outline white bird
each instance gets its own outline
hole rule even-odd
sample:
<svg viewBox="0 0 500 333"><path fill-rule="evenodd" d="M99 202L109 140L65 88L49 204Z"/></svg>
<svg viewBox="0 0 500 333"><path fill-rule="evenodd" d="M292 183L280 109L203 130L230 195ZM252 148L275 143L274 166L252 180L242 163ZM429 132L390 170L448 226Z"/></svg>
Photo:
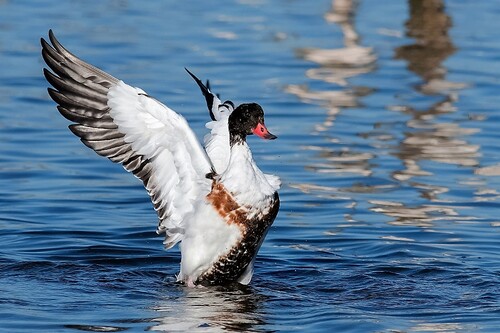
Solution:
<svg viewBox="0 0 500 333"><path fill-rule="evenodd" d="M268 230L278 213L280 203L278 193L280 182L277 176L264 174L256 165L246 141L248 135L254 134L264 139L276 139L264 125L264 112L257 103L242 104L235 108L231 101L222 102L212 91L190 72L205 96L212 121L206 124L211 131L205 138L205 150L183 117L158 101L139 88L133 87L78 58L63 47L54 36L53 31L49 31L50 44L41 38L43 59L53 72L44 69L44 76L55 89L48 88L49 95L58 105L59 112L73 123L69 129L98 154L118 163L141 180L149 194L159 218L158 233L165 233L165 246L168 250L180 241L181 265L177 280L191 287L198 285L217 285L237 282L247 285L252 278L255 258Z"/></svg>

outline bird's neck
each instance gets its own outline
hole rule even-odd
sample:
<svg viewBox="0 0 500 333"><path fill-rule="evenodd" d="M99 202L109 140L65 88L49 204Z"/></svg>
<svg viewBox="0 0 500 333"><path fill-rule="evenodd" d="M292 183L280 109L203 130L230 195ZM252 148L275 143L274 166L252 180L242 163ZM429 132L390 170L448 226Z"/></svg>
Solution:
<svg viewBox="0 0 500 333"><path fill-rule="evenodd" d="M230 146L231 148L236 145L242 145L242 144L246 145L246 139L247 135L244 133L236 133L230 132Z"/></svg>
<svg viewBox="0 0 500 333"><path fill-rule="evenodd" d="M246 142L242 142L231 146L229 163L227 169L221 176L221 180L225 186L235 197L239 204L250 205L256 205L266 197L274 195L275 189L269 183L262 171L258 168L253 159L252 154Z"/></svg>

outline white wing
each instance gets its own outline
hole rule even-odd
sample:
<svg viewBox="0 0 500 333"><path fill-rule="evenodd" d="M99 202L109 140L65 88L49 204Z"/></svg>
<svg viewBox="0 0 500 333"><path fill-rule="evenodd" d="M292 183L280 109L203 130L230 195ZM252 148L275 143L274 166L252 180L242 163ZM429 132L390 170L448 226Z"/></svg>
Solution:
<svg viewBox="0 0 500 333"><path fill-rule="evenodd" d="M49 95L59 104L58 109L62 115L76 124L69 126L73 133L80 137L82 142L100 155L123 165L125 169L141 179L149 194L160 219L158 232L166 232L165 246L170 248L183 238L183 221L193 210L193 203L209 192L211 181L204 176L214 170L210 161L184 118L148 95L140 89L132 87L74 56L61 45L50 30L49 35L52 46L42 39L42 56L54 73L44 69L45 76L56 90L49 88Z"/></svg>
<svg viewBox="0 0 500 333"><path fill-rule="evenodd" d="M206 151L217 173L220 174L225 171L229 163L230 149L228 123L229 115L234 111L234 104L230 101L221 102L219 96L211 91L208 79L205 86L202 81L186 68L186 70L198 85L206 100L207 105L212 121L207 123L206 126L211 132L205 136L204 141Z"/></svg>

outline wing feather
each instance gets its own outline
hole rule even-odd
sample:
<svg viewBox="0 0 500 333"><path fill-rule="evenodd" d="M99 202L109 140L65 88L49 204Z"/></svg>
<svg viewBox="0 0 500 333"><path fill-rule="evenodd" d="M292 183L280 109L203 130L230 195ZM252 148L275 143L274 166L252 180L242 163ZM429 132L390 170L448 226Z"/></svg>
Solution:
<svg viewBox="0 0 500 333"><path fill-rule="evenodd" d="M230 149L228 122L229 115L234 111L234 105L230 100L223 102L220 100L219 95L212 92L208 80L206 85L197 77L192 72L185 68L188 74L192 77L199 87L204 97L205 97L210 116L212 120L205 125L211 131L204 137L204 143L206 151L217 173L220 174L225 171L229 163Z"/></svg>
<svg viewBox="0 0 500 333"><path fill-rule="evenodd" d="M141 89L132 87L78 58L62 46L51 31L49 31L50 44L42 38L42 57L52 71L44 69L44 74L47 80L54 88L48 88L49 95L58 105L59 113L74 123L68 127L88 147L94 150L98 154L118 163L141 180L149 194L160 221L158 231L166 233L165 245L168 249L182 239L184 231L184 221L193 211L195 201L210 191L210 181L204 176L213 170L212 164L184 118L169 108L148 95Z"/></svg>

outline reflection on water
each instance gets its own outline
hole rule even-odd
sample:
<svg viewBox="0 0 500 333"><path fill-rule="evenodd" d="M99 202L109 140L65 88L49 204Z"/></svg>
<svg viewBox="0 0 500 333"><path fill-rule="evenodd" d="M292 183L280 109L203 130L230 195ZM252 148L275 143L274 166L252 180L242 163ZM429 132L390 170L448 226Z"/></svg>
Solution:
<svg viewBox="0 0 500 333"><path fill-rule="evenodd" d="M417 176L431 176L432 172L423 170L420 166L421 161L426 160L430 160L441 163L456 164L456 165L472 167L478 164L479 151L480 146L470 144L462 137L476 133L480 130L472 128L463 128L457 123L438 122L439 116L456 111L452 104L454 96L444 96L444 100L430 106L428 110L420 111L408 106L393 109L411 115L412 119L405 124L410 130L405 133L405 137L400 143L394 155L398 157L403 163L406 169L393 172L393 177L401 181L405 181Z"/></svg>
<svg viewBox="0 0 500 333"><path fill-rule="evenodd" d="M407 32L407 36L415 39L415 43L397 48L395 55L397 59L403 59L408 61L408 69L415 73L423 79L424 83L421 88L424 93L440 93L448 87L461 87L461 85L446 82L445 77L447 70L442 66L442 62L455 52L455 48L449 36L448 31L452 24L451 19L445 12L444 4L442 0L409 0L410 17L406 23Z"/></svg>
<svg viewBox="0 0 500 333"><path fill-rule="evenodd" d="M447 70L442 64L444 60L455 52L455 48L448 33L451 23L451 18L445 13L443 1L437 0L409 0L410 16L406 24L408 36L415 38L415 43L396 48L396 58L408 61L408 69L420 76L424 83L417 89L424 94L434 94L442 96L441 101L432 104L424 110L418 110L409 105L401 106L398 110L413 117L406 124L409 130L405 133L406 138L402 140L396 154L402 161L407 169L394 172L393 176L399 180L407 180L415 176L431 176L431 172L422 170L419 165L420 160L432 160L437 162L455 164L463 166L473 166L477 165L479 146L469 144L461 137L476 133L478 129L462 128L456 123L441 122L438 118L456 111L453 104L458 98L458 89L465 87L465 84L446 82L446 76Z"/></svg>
<svg viewBox="0 0 500 333"><path fill-rule="evenodd" d="M407 105L391 108L397 112L401 112L412 117L406 123L407 130L393 155L400 159L405 169L393 171L392 175L397 181L406 182L415 177L425 180L427 176L433 176L432 172L423 168L423 161L432 161L440 163L472 167L478 165L479 146L468 143L463 137L476 133L478 129L460 127L459 123L442 121L440 118L456 111L453 103L457 101L459 95L458 91L466 85L446 81L447 71L442 62L456 51L448 32L452 21L445 12L443 2L438 0L413 1L409 0L410 16L406 23L407 36L415 38L414 44L401 46L395 50L395 58L407 60L408 69L418 75L424 83L416 87L416 91L426 95L431 94L440 96L441 100L433 103L423 110ZM372 211L381 213L396 219L389 223L396 225L404 225L431 226L433 222L444 219L449 220L457 219L458 213L451 207L439 205L425 205L411 206L400 202L382 203L373 202ZM448 188L419 182L409 184L422 193L422 197L432 202L441 201L438 195L448 192Z"/></svg>
<svg viewBox="0 0 500 333"><path fill-rule="evenodd" d="M395 55L396 59L404 59L408 64L408 69L418 75L423 83L415 87L416 92L425 95L439 96L439 101L431 103L428 107L418 109L410 105L391 106L392 111L404 113L412 118L406 122L404 136L392 154L403 162L404 169L392 171L392 178L405 183L415 177L420 177L418 182L411 182L410 186L421 192L421 197L432 202L444 202L439 198L440 194L448 192L448 187L422 183L426 180L433 180L433 172L422 167L424 161L431 161L439 163L469 167L477 166L480 146L467 143L466 136L477 133L479 129L461 127L459 122L446 122L447 116L457 111L453 104L459 99L459 90L467 86L461 83L446 81L447 68L442 63L456 51L448 31L453 20L446 14L443 0L409 0L410 16L406 23L407 36L415 39L414 43L396 48ZM396 225L404 225L431 226L433 222L444 219L449 220L457 219L459 214L451 207L439 205L425 205L412 206L400 202L380 203L373 201L372 211L381 213L396 219L389 223ZM466 219L463 215L460 219Z"/></svg>
<svg viewBox="0 0 500 333"><path fill-rule="evenodd" d="M432 227L434 222L441 220L456 220L459 214L455 210L450 207L439 205L421 205L416 207L412 207L404 204L392 201L386 201L370 200L369 202L375 206L370 209L374 212L384 214L393 218L388 224L401 226L410 225L422 227ZM464 220L463 216L459 219Z"/></svg>
<svg viewBox="0 0 500 333"><path fill-rule="evenodd" d="M326 82L333 83L343 86L347 85L347 79L373 70L376 58L372 48L359 45L360 39L359 34L356 32L354 24L354 17L357 5L357 1L353 0L334 0L332 4L330 11L326 13L324 17L328 22L337 24L341 29L343 35L344 47L336 49L304 48L297 50L298 55L304 59L318 64L322 67L310 69L306 71L306 76L313 79L322 80Z"/></svg>
<svg viewBox="0 0 500 333"><path fill-rule="evenodd" d="M31 6L27 1L0 1L0 60L6 65L0 73L0 98L4 112L0 112L0 243L0 332L226 331L251 332L498 332L499 317L499 247L500 155L498 151L498 49L495 4L487 1L388 1L381 6L377 1L287 1L240 0L221 3L178 1L174 13L167 2L104 1L98 9L78 1L39 1L41 6ZM121 78L146 89L186 116L201 139L206 116L203 100L182 69L186 65L215 80L214 87L237 101L260 100L269 107L272 123L281 128L282 137L267 147L252 139L253 154L263 168L279 174L283 180L283 207L257 259L258 273L249 288L188 290L174 283L180 258L177 250L164 252L153 227L156 216L141 184L117 166L95 156L74 139L47 96L39 49L40 32L53 27L74 51ZM286 96L275 90L281 82L291 82Z"/></svg>
<svg viewBox="0 0 500 333"><path fill-rule="evenodd" d="M360 153L347 150L343 150L337 151L326 147L312 146L302 146L303 149L314 151L318 151L318 157L325 161L324 162L306 166L306 170L322 173L355 173L364 176L368 176L372 174L370 165L370 161L374 156L373 154L360 152Z"/></svg>
<svg viewBox="0 0 500 333"><path fill-rule="evenodd" d="M437 0L412 0L408 1L410 16L406 23L406 35L414 39L413 43L395 48L395 58L405 60L409 70L420 77L423 83L415 86L415 97L418 107L413 106L413 98L396 105L387 106L388 110L410 118L403 123L383 119L373 124L373 130L359 134L373 147L373 151L355 151L355 146L332 136L337 116L344 108L361 107L358 98L375 93L373 89L365 87L354 87L349 84L349 79L357 75L368 74L374 70L376 58L372 48L360 46L360 37L355 28L354 21L357 5L355 1L343 0L332 2L331 10L325 15L326 20L340 26L344 40L344 47L339 49L304 48L297 53L304 59L321 65L306 71L306 77L337 85L326 91L314 91L306 86L288 86L286 91L298 96L303 102L319 104L326 109L326 117L323 122L316 125L313 134L322 136L327 144L302 146L302 149L317 152L315 162L307 165L305 169L316 173L333 174L347 173L370 178L377 170L374 162L378 154L385 154L381 149L389 149L389 154L402 162L391 169L381 169L402 186L409 186L419 193L421 198L433 204L417 204L384 200L367 200L372 206L371 211L392 217L390 224L401 225L431 226L436 220L455 219L459 214L454 208L444 205L452 202L448 199L442 199L441 195L449 191L448 186L435 183L434 173L426 161L438 163L442 169L449 165L473 168L479 165L480 146L467 141L466 137L478 133L479 129L461 126L467 119L449 121L451 115L457 111L454 105L459 99L461 89L466 87L464 83L451 82L446 79L447 70L443 63L456 49L448 33L452 20L445 11L444 2ZM336 188L334 193L328 193L333 187L320 184L296 184L292 186L308 192L312 192L322 197L338 197L338 192L356 193L355 185ZM367 193L380 193L380 185L372 185L368 179L363 186ZM384 184L383 187L397 190L397 186ZM423 102L429 101L427 108Z"/></svg>
<svg viewBox="0 0 500 333"><path fill-rule="evenodd" d="M472 325L453 323L418 323L407 331L412 332L438 332L445 333L466 332L471 332L476 330L476 326Z"/></svg>
<svg viewBox="0 0 500 333"><path fill-rule="evenodd" d="M249 287L239 286L234 289L220 288L187 289L183 288L179 297L175 299L169 298L155 306L154 310L158 312L159 316L151 321L156 323L148 329L151 331L159 331L170 332L174 331L191 332L201 331L206 332L237 331L251 331L255 325L261 325L265 324L262 314L259 314L260 303L262 302L259 295L254 293Z"/></svg>
<svg viewBox="0 0 500 333"><path fill-rule="evenodd" d="M302 58L320 65L320 67L308 69L305 74L309 79L320 80L334 85L331 90L323 91L313 91L306 85L291 85L286 88L287 92L296 95L304 102L319 104L327 110L326 117L322 123L316 125L314 134L323 136L326 141L332 143L339 143L338 139L332 138L329 132L334 125L337 115L344 108L359 106L358 98L372 93L372 89L365 87L354 87L349 85L348 79L363 74L373 71L375 67L376 57L371 47L360 46L360 38L355 28L354 21L357 5L357 1L349 0L336 0L332 2L331 8L324 16L327 21L339 25L343 35L344 47L335 49L305 48L297 50L297 54ZM307 150L316 151L321 162L305 166L307 170L322 173L353 173L368 177L371 173L370 161L374 154L363 152L356 152L346 147L338 151L326 146L307 145L300 148ZM302 189L315 187L307 184L297 184L296 187Z"/></svg>

